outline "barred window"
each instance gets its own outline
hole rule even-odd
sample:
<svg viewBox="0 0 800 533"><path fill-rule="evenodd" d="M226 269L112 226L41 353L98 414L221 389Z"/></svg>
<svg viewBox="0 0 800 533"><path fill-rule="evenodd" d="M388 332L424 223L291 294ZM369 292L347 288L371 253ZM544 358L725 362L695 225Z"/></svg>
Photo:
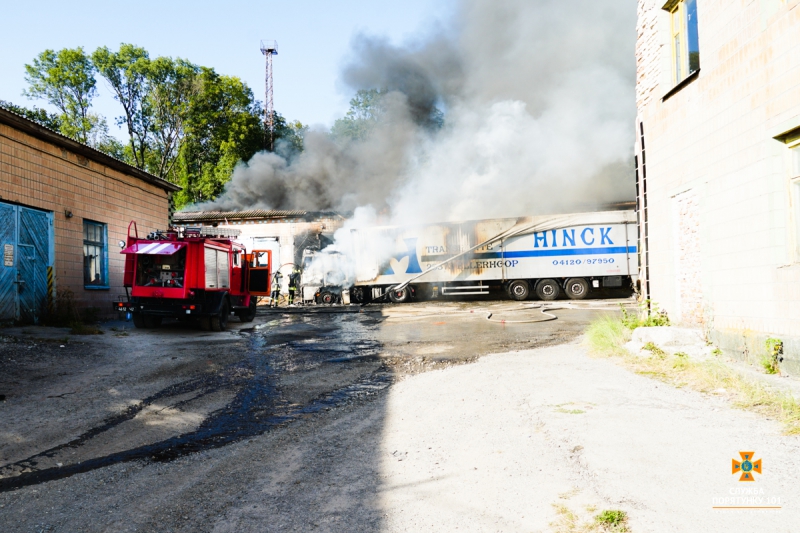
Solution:
<svg viewBox="0 0 800 533"><path fill-rule="evenodd" d="M109 289L108 280L107 255L107 225L87 220L83 221L84 236L83 245L84 249L84 286L88 289Z"/></svg>

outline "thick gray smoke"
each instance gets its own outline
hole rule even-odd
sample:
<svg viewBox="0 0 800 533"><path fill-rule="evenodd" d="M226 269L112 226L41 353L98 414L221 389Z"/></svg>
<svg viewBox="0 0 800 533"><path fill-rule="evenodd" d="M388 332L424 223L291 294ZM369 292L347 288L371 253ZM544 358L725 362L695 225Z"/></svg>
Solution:
<svg viewBox="0 0 800 533"><path fill-rule="evenodd" d="M367 139L345 143L334 141L324 131L312 131L305 137L305 151L291 162L275 154L261 153L236 170L221 199L202 208L233 209L262 208L333 209L348 211L368 204L379 210L389 207L392 222L400 224L542 214L576 209L589 210L598 204L633 199L632 160L635 68L634 57L636 3L632 0L462 0L454 20L434 37L401 48L380 39L362 36L354 40L354 60L343 72L343 80L354 89L384 88L389 91L384 100L386 113ZM438 108L444 111L444 126L437 124Z"/></svg>

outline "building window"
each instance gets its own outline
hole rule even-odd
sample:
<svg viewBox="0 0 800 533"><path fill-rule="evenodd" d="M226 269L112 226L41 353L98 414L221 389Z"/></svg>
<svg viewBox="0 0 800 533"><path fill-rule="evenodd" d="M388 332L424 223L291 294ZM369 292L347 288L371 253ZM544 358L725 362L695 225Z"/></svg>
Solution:
<svg viewBox="0 0 800 533"><path fill-rule="evenodd" d="M84 285L86 289L108 289L107 246L107 226L101 223L85 220L83 224L84 232Z"/></svg>
<svg viewBox="0 0 800 533"><path fill-rule="evenodd" d="M670 44L672 55L673 82L675 86L700 68L700 62L697 9L697 0L672 0L663 7L670 13L671 42Z"/></svg>

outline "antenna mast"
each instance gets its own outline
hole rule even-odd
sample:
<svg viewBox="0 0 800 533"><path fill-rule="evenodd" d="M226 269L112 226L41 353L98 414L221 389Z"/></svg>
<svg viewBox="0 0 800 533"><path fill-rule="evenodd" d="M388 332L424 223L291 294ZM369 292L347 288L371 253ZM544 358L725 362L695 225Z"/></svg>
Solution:
<svg viewBox="0 0 800 533"><path fill-rule="evenodd" d="M271 40L262 40L260 49L266 60L266 64L265 79L266 83L265 108L265 126L267 134L266 144L266 148L271 151L273 150L274 136L274 117L273 94L273 79L272 56L278 54L278 45L277 41Z"/></svg>

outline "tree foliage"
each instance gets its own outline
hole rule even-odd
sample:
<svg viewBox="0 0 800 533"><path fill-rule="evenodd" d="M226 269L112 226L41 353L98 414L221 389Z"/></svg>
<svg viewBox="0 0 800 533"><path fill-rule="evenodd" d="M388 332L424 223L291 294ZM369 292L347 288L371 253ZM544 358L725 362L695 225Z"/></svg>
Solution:
<svg viewBox="0 0 800 533"><path fill-rule="evenodd" d="M218 74L214 69L194 64L185 59L166 57L151 58L147 50L132 44L122 43L117 51L102 46L89 55L81 48L43 51L26 67L27 97L44 99L59 111L55 114L39 108L28 109L4 102L0 104L28 118L183 187L175 197L176 207L216 198L224 189L236 166L268 146L263 105L255 99L252 91L240 78ZM366 138L386 111L383 101L386 89L358 90L346 116L336 121L330 133L335 137L344 140L358 140ZM302 152L307 127L298 121L289 121L276 112L273 116L275 151L290 162ZM127 134L127 141L121 142L109 134L106 119L90 109L97 92L97 74L108 86L122 111L115 121Z"/></svg>
<svg viewBox="0 0 800 533"><path fill-rule="evenodd" d="M238 78L220 75L212 69L203 67L199 71L194 81L194 90L190 104L185 115L184 129L185 133L180 148L178 162L178 182L184 189L175 197L177 206L216 198L230 177L235 166L240 161L246 161L264 147L264 131L260 116L260 106L254 101L251 89Z"/></svg>
<svg viewBox="0 0 800 533"><path fill-rule="evenodd" d="M59 115L55 113L51 113L44 109L35 106L28 108L16 105L11 102L0 100L0 106L19 115L39 124L55 131L59 131L61 122Z"/></svg>
<svg viewBox="0 0 800 533"><path fill-rule="evenodd" d="M151 115L146 97L149 92L151 76L151 64L148 52L144 48L122 43L118 52L112 52L106 47L98 48L92 55L92 60L97 70L105 79L123 109L124 115L117 119L117 124L126 126L129 138L130 157L134 166L144 169L149 147L149 142Z"/></svg>
<svg viewBox="0 0 800 533"><path fill-rule="evenodd" d="M368 136L375 125L383 116L386 110L382 100L387 91L380 89L361 89L350 101L350 108L345 117L335 121L331 131L333 137L342 140L362 140Z"/></svg>
<svg viewBox="0 0 800 533"><path fill-rule="evenodd" d="M32 98L43 98L62 112L59 126L60 132L84 143L89 143L92 137L92 131L102 123L98 116L90 113L91 101L97 94L96 89L95 66L80 46L74 49L63 49L57 52L48 49L37 56L30 65L25 65L26 77L29 87L25 94Z"/></svg>

